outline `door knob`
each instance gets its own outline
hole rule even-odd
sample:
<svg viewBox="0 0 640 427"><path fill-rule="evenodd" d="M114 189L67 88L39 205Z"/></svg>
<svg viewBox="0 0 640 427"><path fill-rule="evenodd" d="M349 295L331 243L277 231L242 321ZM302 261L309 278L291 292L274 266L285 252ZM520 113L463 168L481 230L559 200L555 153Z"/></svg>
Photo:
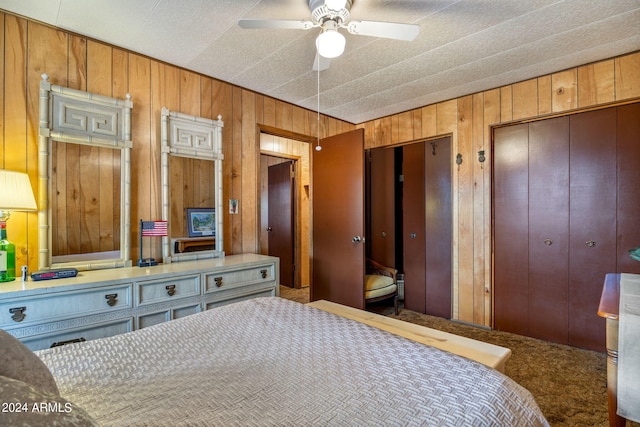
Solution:
<svg viewBox="0 0 640 427"><path fill-rule="evenodd" d="M352 242L354 243L358 243L364 240L364 239L359 236L355 236L352 238Z"/></svg>
<svg viewBox="0 0 640 427"><path fill-rule="evenodd" d="M271 230L272 232L272 227L268 226L266 229L266 231L270 232Z"/></svg>
<svg viewBox="0 0 640 427"><path fill-rule="evenodd" d="M591 240L590 240L586 242L586 246L590 247L594 247L596 243L595 241Z"/></svg>
<svg viewBox="0 0 640 427"><path fill-rule="evenodd" d="M544 244L548 246L552 244L554 242L550 239L545 239L544 242Z"/></svg>
<svg viewBox="0 0 640 427"><path fill-rule="evenodd" d="M410 238L414 239L418 236L417 235L416 233L410 233Z"/></svg>

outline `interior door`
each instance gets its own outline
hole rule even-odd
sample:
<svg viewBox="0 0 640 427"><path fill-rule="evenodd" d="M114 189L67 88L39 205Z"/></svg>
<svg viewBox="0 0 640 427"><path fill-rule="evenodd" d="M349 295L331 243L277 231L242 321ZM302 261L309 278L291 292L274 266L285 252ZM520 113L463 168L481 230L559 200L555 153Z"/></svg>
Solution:
<svg viewBox="0 0 640 427"><path fill-rule="evenodd" d="M640 164L640 118L640 102L629 105L618 107L617 126L617 150L618 180L617 219L618 235L617 272L640 274L640 263L632 258L628 251L640 246L640 221L638 216L640 212Z"/></svg>
<svg viewBox="0 0 640 427"><path fill-rule="evenodd" d="M426 274L425 313L448 319L452 318L452 241L453 237L452 222L451 144L451 137L445 137L436 140L425 142L426 151L424 157L425 178L424 182L425 202L425 256Z"/></svg>
<svg viewBox="0 0 640 427"><path fill-rule="evenodd" d="M493 162L493 211L494 233L494 327L498 330L524 335L529 333L528 315L529 261L528 252L529 204L528 189L529 185L528 162L528 124L521 124L496 129L494 133Z"/></svg>
<svg viewBox="0 0 640 427"><path fill-rule="evenodd" d="M364 129L358 129L353 131L337 135L321 140L321 150L313 152L312 182L313 212L313 281L311 285L311 300L324 299L364 310L364 202Z"/></svg>
<svg viewBox="0 0 640 427"><path fill-rule="evenodd" d="M528 320L530 336L555 342L568 343L568 325L569 223L569 117L558 117L529 124L529 214L528 247L529 277Z"/></svg>
<svg viewBox="0 0 640 427"><path fill-rule="evenodd" d="M294 287L294 214L293 191L294 187L293 178L293 162L289 161L268 167L268 254L280 258L280 284L290 287Z"/></svg>
<svg viewBox="0 0 640 427"><path fill-rule="evenodd" d="M610 108L571 116L570 157L570 233L569 264L570 268L569 281L569 345L600 351L605 351L605 319L597 315L603 280L606 274L616 270L616 205L618 196L616 192L616 109Z"/></svg>
<svg viewBox="0 0 640 427"><path fill-rule="evenodd" d="M366 248L369 256L374 260L388 267L396 267L396 251L395 198L395 150L387 148L377 148L368 151L367 196L367 209L369 232Z"/></svg>
<svg viewBox="0 0 640 427"><path fill-rule="evenodd" d="M404 305L406 309L424 313L426 309L426 255L425 204L425 148L424 143L416 143L403 146L402 165L403 189L402 201L403 209L403 266L405 281L405 292Z"/></svg>

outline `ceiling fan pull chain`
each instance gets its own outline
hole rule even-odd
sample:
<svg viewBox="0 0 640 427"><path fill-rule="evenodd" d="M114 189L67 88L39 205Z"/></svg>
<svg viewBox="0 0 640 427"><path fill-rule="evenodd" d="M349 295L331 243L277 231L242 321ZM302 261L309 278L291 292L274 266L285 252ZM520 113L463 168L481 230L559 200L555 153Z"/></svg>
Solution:
<svg viewBox="0 0 640 427"><path fill-rule="evenodd" d="M321 151L322 148L320 144L320 69L318 66L317 75L317 142L316 151ZM319 56L318 52L317 55Z"/></svg>

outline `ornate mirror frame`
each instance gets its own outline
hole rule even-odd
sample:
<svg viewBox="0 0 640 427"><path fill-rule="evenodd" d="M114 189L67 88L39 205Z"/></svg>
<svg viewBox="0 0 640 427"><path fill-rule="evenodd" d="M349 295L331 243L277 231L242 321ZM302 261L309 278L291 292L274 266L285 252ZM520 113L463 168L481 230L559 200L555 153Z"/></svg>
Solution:
<svg viewBox="0 0 640 427"><path fill-rule="evenodd" d="M62 268L75 268L79 270L88 270L126 267L131 265L130 252L130 183L131 179L130 152L132 147L131 132L131 112L133 105L129 94L122 100L50 84L47 74L43 74L40 86L38 152L39 150L39 208L38 213L39 235L39 269ZM50 195L52 195L52 160L50 155L53 141L120 150L120 249L117 257L89 259L85 257L78 261L54 263L51 250L52 236Z"/></svg>
<svg viewBox="0 0 640 427"><path fill-rule="evenodd" d="M164 107L161 112L161 132L162 150L161 155L162 219L167 221L171 230L170 206L169 155L173 156L212 161L214 162L214 202L216 231L214 249L210 250L171 254L171 234L162 237L163 263L210 258L224 257L223 244L222 177L222 129L224 124L220 115L214 120L172 111Z"/></svg>

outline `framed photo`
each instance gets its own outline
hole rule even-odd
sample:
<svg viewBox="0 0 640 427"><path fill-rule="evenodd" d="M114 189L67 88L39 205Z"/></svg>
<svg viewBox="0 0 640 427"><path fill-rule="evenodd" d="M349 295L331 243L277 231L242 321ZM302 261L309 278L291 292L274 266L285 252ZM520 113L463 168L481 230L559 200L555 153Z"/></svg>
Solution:
<svg viewBox="0 0 640 427"><path fill-rule="evenodd" d="M206 237L208 236L215 237L216 233L216 225L215 208L186 208L187 217L188 237Z"/></svg>

